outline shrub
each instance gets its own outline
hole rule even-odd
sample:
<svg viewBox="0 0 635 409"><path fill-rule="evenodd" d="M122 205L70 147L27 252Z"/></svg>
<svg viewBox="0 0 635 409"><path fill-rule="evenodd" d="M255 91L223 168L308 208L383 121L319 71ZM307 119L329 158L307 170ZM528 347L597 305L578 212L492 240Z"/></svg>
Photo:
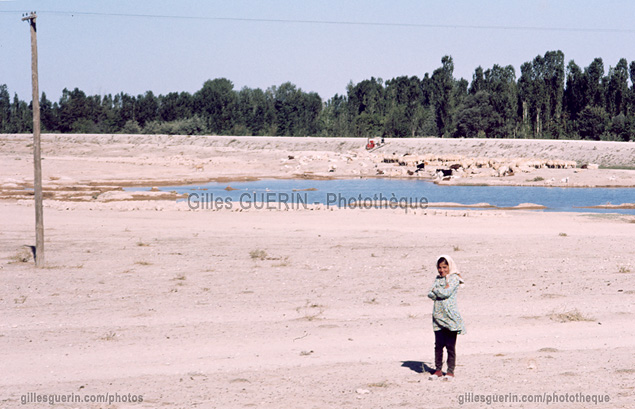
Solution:
<svg viewBox="0 0 635 409"><path fill-rule="evenodd" d="M121 130L122 133L127 134L140 134L141 132L141 128L138 123L138 122L132 120L128 120L125 124Z"/></svg>
<svg viewBox="0 0 635 409"><path fill-rule="evenodd" d="M166 122L156 121L151 121L147 123L143 129L143 134L152 134L181 135L199 135L207 133L207 128L203 119L197 115L190 118Z"/></svg>

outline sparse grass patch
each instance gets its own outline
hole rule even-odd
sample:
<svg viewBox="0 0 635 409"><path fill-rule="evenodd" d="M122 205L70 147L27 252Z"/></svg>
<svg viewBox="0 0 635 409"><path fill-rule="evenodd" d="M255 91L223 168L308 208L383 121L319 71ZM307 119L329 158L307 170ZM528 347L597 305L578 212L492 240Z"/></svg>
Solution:
<svg viewBox="0 0 635 409"><path fill-rule="evenodd" d="M629 165L601 165L600 164L599 169L621 170L635 170L635 166Z"/></svg>
<svg viewBox="0 0 635 409"><path fill-rule="evenodd" d="M453 248L453 249L456 253L456 251L461 251L461 249L458 245L454 245Z"/></svg>
<svg viewBox="0 0 635 409"><path fill-rule="evenodd" d="M622 274L626 274L631 273L631 269L629 267L625 266L619 266L618 268L618 272Z"/></svg>
<svg viewBox="0 0 635 409"><path fill-rule="evenodd" d="M570 322L591 321L595 321L595 319L591 317L585 315L578 310L575 309L570 311L561 313L554 313L550 314L550 318L553 320L564 323L565 322Z"/></svg>
<svg viewBox="0 0 635 409"><path fill-rule="evenodd" d="M252 260L258 260L256 259L264 260L267 258L267 254L266 251L259 249L255 249L257 250L251 250L249 254Z"/></svg>
<svg viewBox="0 0 635 409"><path fill-rule="evenodd" d="M611 213L588 213L590 214L585 214L584 216L595 219L606 220L618 220L622 218L623 217L619 214Z"/></svg>
<svg viewBox="0 0 635 409"><path fill-rule="evenodd" d="M561 232L559 234L560 237L566 237L568 236L567 233Z"/></svg>
<svg viewBox="0 0 635 409"><path fill-rule="evenodd" d="M308 321L312 321L318 318L322 315L324 311L324 307L322 305L315 303L310 302L308 299L304 306L298 307L297 306L296 310L299 314L303 314L302 318Z"/></svg>
<svg viewBox="0 0 635 409"><path fill-rule="evenodd" d="M389 383L386 381L380 381L382 382L377 382L368 384L369 387L380 388L385 388L389 386Z"/></svg>
<svg viewBox="0 0 635 409"><path fill-rule="evenodd" d="M537 176L535 177L530 181L537 182L546 180L543 178L545 177Z"/></svg>
<svg viewBox="0 0 635 409"><path fill-rule="evenodd" d="M558 349L550 347L546 347L538 350L540 352L558 352Z"/></svg>
<svg viewBox="0 0 635 409"><path fill-rule="evenodd" d="M616 373L627 374L635 374L635 369L631 368L626 368L628 369L618 369L614 372Z"/></svg>
<svg viewBox="0 0 635 409"><path fill-rule="evenodd" d="M141 242L143 241L138 241L137 244L137 246L142 247L149 247L150 245L149 243Z"/></svg>
<svg viewBox="0 0 635 409"><path fill-rule="evenodd" d="M139 265L148 266L153 264L151 262L143 261L136 261L135 264Z"/></svg>
<svg viewBox="0 0 635 409"><path fill-rule="evenodd" d="M185 275L181 273L176 276L175 276L173 280L176 280L183 281L187 279Z"/></svg>
<svg viewBox="0 0 635 409"><path fill-rule="evenodd" d="M19 297L14 299L14 303L17 304L24 304L27 299L27 296L23 295L22 295Z"/></svg>
<svg viewBox="0 0 635 409"><path fill-rule="evenodd" d="M113 331L106 333L104 336L100 337L101 340L108 341L116 340L117 335L116 332Z"/></svg>
<svg viewBox="0 0 635 409"><path fill-rule="evenodd" d="M541 294L541 298L547 299L551 299L567 297L565 295L559 294L547 293L543 293L545 294Z"/></svg>
<svg viewBox="0 0 635 409"><path fill-rule="evenodd" d="M273 267L284 267L289 266L289 258L290 257L286 256L280 262L276 264L273 264Z"/></svg>

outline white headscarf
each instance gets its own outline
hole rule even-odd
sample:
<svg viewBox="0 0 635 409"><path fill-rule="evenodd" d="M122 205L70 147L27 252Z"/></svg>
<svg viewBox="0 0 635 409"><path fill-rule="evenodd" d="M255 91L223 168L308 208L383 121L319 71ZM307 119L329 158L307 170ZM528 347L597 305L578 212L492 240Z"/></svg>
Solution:
<svg viewBox="0 0 635 409"><path fill-rule="evenodd" d="M459 279L460 284L464 284L465 282L463 278L462 278L454 260L449 256L447 255L442 255L438 257L437 262L437 266L438 264L440 259L442 258L446 260L449 267L449 275L453 274L457 274Z"/></svg>

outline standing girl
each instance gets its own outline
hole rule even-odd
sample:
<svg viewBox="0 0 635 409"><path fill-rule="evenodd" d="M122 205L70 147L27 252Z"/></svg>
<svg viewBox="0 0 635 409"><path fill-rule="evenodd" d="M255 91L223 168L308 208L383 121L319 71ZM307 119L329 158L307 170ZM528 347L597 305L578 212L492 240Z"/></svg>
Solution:
<svg viewBox="0 0 635 409"><path fill-rule="evenodd" d="M428 295L434 302L432 320L435 337L435 372L429 376L431 380L442 378L443 349L447 349L447 373L444 380L453 380L456 358L455 349L457 334L465 334L464 324L458 310L456 298L458 289L464 282L452 258L446 255L441 255L436 262L438 274Z"/></svg>

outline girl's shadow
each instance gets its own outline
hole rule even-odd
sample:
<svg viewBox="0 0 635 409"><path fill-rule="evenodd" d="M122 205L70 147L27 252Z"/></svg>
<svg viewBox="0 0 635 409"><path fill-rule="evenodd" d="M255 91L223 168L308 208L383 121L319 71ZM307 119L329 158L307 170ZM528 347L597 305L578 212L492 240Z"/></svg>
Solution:
<svg viewBox="0 0 635 409"><path fill-rule="evenodd" d="M434 369L426 364L425 362L419 361L402 361L402 365L400 366L408 368L418 373L423 373L425 372L430 373L434 373Z"/></svg>

